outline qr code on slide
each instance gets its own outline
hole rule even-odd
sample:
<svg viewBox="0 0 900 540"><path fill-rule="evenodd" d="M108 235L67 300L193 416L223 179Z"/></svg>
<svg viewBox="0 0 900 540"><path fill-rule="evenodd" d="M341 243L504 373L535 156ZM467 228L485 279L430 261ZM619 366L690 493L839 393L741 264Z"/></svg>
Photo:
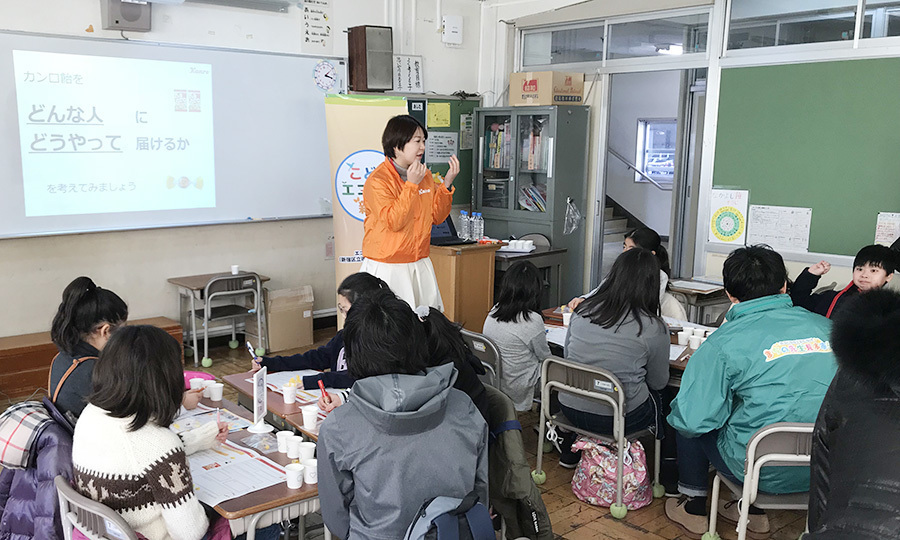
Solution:
<svg viewBox="0 0 900 540"><path fill-rule="evenodd" d="M175 112L187 112L188 108L187 103L187 90L174 90L174 108Z"/></svg>
<svg viewBox="0 0 900 540"><path fill-rule="evenodd" d="M201 91L188 91L188 108L189 112L201 112Z"/></svg>

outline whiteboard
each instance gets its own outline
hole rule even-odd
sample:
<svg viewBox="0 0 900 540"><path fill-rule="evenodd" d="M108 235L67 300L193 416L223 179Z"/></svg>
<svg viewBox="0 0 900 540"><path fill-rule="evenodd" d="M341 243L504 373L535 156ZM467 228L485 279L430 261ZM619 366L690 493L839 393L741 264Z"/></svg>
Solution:
<svg viewBox="0 0 900 540"><path fill-rule="evenodd" d="M0 207L0 238L241 222L249 220L311 218L331 215L331 179L324 110L324 91L315 84L314 71L321 61L329 61L336 69L336 85L328 93L345 92L346 64L344 59L139 42L131 40L110 40L0 32ZM209 64L212 72L212 121L215 179L215 207L41 216L26 216L24 202L22 148L20 143L13 55L16 50L130 59ZM64 182L64 178L47 178L48 183Z"/></svg>

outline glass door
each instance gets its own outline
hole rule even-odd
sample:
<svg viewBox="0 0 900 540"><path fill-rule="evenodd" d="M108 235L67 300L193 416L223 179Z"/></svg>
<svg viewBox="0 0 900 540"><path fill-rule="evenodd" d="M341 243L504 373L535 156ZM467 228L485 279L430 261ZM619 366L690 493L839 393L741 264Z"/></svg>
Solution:
<svg viewBox="0 0 900 540"><path fill-rule="evenodd" d="M508 209L510 205L510 173L515 149L512 128L512 117L510 113L501 113L497 114L486 114L483 118L481 141L480 161L479 168L481 172L480 185L482 207Z"/></svg>
<svg viewBox="0 0 900 540"><path fill-rule="evenodd" d="M515 209L521 211L546 213L548 208L548 180L552 177L553 131L551 124L551 117L549 113L540 113L536 114L521 114L517 116L517 142L519 150L515 173Z"/></svg>

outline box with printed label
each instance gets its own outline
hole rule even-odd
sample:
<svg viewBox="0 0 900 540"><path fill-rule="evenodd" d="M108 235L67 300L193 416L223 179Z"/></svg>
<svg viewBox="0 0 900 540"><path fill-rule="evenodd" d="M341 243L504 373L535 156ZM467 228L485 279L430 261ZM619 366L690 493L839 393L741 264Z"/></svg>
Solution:
<svg viewBox="0 0 900 540"><path fill-rule="evenodd" d="M310 345L314 342L313 333L313 309L314 299L312 286L307 285L295 288L266 291L264 295L266 307L268 338L267 352L278 352ZM255 319L248 318L246 323L245 330L248 339L255 339L254 343L263 341L256 334L257 327Z"/></svg>
<svg viewBox="0 0 900 540"><path fill-rule="evenodd" d="M509 101L510 106L583 105L584 75L581 73L574 73L546 71L544 72L531 72L511 73L510 78Z"/></svg>

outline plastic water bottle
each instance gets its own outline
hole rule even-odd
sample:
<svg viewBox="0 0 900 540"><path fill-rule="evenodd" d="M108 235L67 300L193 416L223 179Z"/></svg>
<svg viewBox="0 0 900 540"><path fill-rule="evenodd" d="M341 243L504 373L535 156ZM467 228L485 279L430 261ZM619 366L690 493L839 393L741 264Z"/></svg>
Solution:
<svg viewBox="0 0 900 540"><path fill-rule="evenodd" d="M484 221L481 213L479 212L474 213L472 232L473 230L473 235L472 239L477 241L481 240L484 236Z"/></svg>
<svg viewBox="0 0 900 540"><path fill-rule="evenodd" d="M459 220L459 228L458 235L461 239L466 240L470 239L471 235L470 219L467 211L461 209Z"/></svg>

